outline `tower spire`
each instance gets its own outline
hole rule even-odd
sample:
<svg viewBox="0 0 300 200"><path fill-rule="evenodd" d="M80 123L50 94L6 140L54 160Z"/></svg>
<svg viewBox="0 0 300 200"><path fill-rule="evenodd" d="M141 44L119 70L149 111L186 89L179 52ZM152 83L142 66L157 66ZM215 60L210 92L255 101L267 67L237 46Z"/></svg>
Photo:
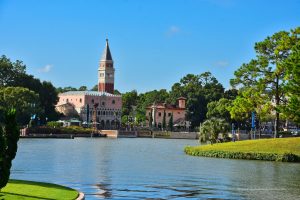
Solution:
<svg viewBox="0 0 300 200"><path fill-rule="evenodd" d="M106 37L106 46L103 52L101 59L101 61L112 61L112 58L109 46L108 40Z"/></svg>

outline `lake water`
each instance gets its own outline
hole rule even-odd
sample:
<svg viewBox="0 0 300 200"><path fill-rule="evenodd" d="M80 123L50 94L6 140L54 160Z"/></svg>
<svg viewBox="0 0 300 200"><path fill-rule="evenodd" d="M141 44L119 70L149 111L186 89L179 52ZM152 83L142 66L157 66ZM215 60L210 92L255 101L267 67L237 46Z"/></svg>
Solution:
<svg viewBox="0 0 300 200"><path fill-rule="evenodd" d="M20 139L17 156L13 163L11 178L48 182L60 184L78 189L86 194L86 199L184 199L182 198L199 199L295 199L300 199L300 164L259 161L255 161L220 159L186 156L183 151L185 145L198 145L196 140L148 139L137 138L127 139L87 138L77 138L73 139Z"/></svg>

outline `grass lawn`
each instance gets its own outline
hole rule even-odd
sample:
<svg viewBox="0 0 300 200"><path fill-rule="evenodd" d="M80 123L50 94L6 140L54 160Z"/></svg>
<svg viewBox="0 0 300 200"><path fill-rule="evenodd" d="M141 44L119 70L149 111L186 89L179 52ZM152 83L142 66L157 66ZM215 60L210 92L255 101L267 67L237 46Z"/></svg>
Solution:
<svg viewBox="0 0 300 200"><path fill-rule="evenodd" d="M285 161L298 162L300 161L300 137L294 137L292 138L285 138L269 139L249 140L233 142L224 143L220 143L212 145L204 145L193 147L189 146L185 148L185 152L190 155L199 156L215 157L228 158L247 159L264 160ZM290 156L294 157L294 160L289 158L285 160L284 156Z"/></svg>
<svg viewBox="0 0 300 200"><path fill-rule="evenodd" d="M45 183L28 181L18 180L10 180L6 187L1 190L0 195L0 200L22 200L33 200L42 199L46 200L63 199L67 200L68 199L76 199L78 195L78 193L76 190L66 187L54 184Z"/></svg>

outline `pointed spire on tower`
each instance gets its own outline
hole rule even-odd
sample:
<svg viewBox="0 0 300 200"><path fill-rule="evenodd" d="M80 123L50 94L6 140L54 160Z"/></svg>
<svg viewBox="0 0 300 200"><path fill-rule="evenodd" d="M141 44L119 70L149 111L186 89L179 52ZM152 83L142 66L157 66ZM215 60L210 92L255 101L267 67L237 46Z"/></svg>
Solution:
<svg viewBox="0 0 300 200"><path fill-rule="evenodd" d="M111 53L109 48L108 39L106 39L106 46L103 52L101 59L101 61L109 61L107 60L112 61L112 58Z"/></svg>

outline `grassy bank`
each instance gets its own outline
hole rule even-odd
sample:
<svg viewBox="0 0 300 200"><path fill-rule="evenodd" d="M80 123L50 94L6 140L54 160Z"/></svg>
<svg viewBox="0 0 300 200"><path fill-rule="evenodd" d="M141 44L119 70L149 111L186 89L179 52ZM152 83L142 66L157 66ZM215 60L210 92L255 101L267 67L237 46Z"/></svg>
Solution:
<svg viewBox="0 0 300 200"><path fill-rule="evenodd" d="M237 159L258 160L278 161L291 162L300 162L300 137L295 138L286 138L270 139L250 140L234 142L222 143L211 145L204 145L193 147L187 146L185 149L185 153L189 155L198 156L212 157L223 158Z"/></svg>
<svg viewBox="0 0 300 200"><path fill-rule="evenodd" d="M9 199L20 200L18 199L26 200L47 199L76 199L78 195L78 193L76 190L66 187L54 184L45 183L28 181L18 180L10 180L7 186L1 190L0 195L0 199L11 200Z"/></svg>

